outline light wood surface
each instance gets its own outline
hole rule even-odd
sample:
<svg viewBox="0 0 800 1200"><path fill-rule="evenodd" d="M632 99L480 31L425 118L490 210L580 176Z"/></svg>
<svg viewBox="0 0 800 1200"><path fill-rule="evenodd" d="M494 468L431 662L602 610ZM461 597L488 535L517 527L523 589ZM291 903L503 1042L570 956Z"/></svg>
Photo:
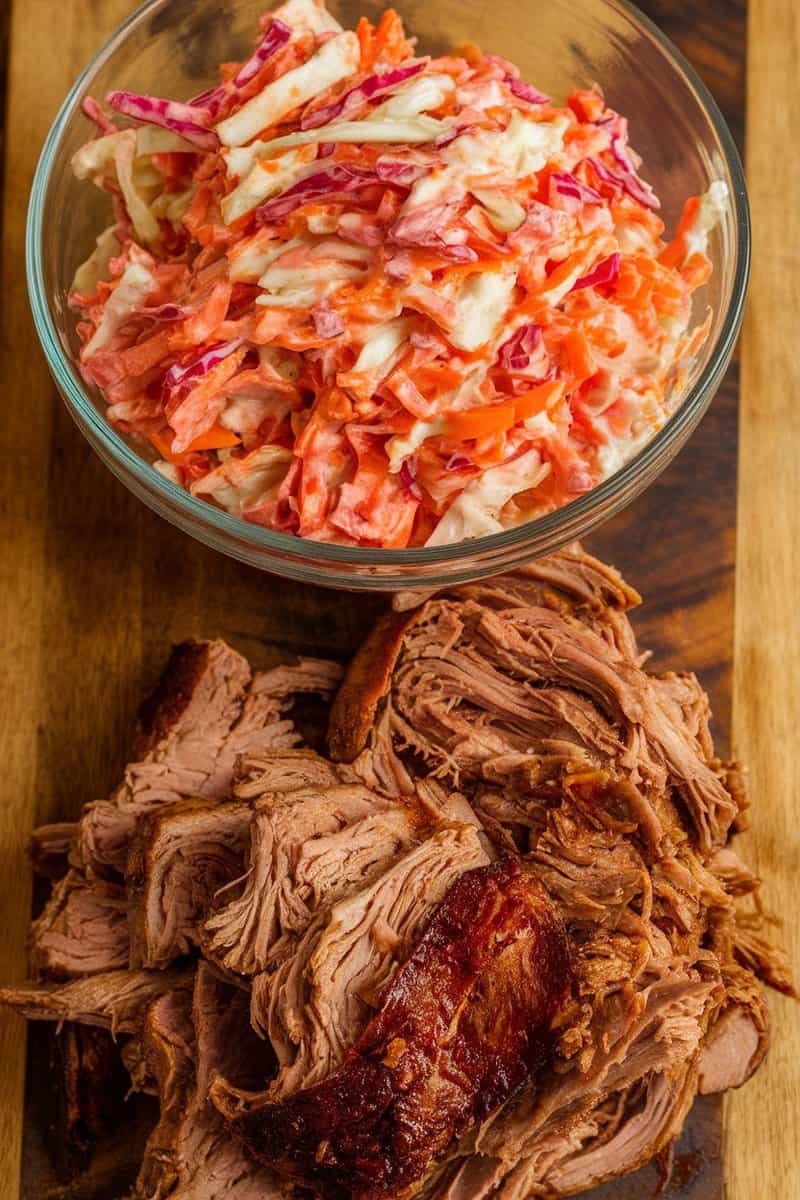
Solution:
<svg viewBox="0 0 800 1200"><path fill-rule="evenodd" d="M749 11L747 134L747 166L754 228L752 284L742 348L733 726L734 751L751 765L752 830L742 844L764 879L766 905L784 918L783 936L796 966L800 963L800 923L796 917L800 880L800 756L796 750L800 718L800 582L800 361L797 326L800 309L800 157L793 128L797 117L786 98L795 87L800 59L800 6L796 0L751 0ZM772 997L772 1047L766 1070L727 1102L725 1174L728 1200L796 1200L800 1195L800 1005Z"/></svg>
<svg viewBox="0 0 800 1200"><path fill-rule="evenodd" d="M45 820L55 807L58 792L49 763L53 729L47 700L56 694L43 683L64 658L83 651L107 659L107 670L117 670L126 653L116 626L137 617L139 605L103 615L99 632L85 628L81 610L92 616L92 590L96 582L95 552L84 545L83 568L67 581L57 562L62 553L52 539L52 518L60 506L52 487L66 421L37 348L25 292L24 237L26 210L38 151L61 100L102 33L119 21L132 5L124 0L81 5L50 0L14 4L10 13L3 210L0 369L5 403L0 428L0 519L2 546L0 557L0 759L5 767L0 819L0 971L4 978L24 975L24 937L30 905L30 871L23 848L33 820ZM0 1195L15 1196L22 1134L25 1028L15 1016L0 1012ZM92 673L85 673L86 691L72 672L68 677L75 693L61 699L63 712L85 709L84 732L92 709ZM103 638L103 624L115 626L113 638ZM98 729L110 728L116 714L112 711ZM95 755L88 737L80 750ZM136 529L136 506L131 503L132 530ZM81 490L80 476L70 486ZM114 660L106 657L113 643ZM135 654L138 638L129 648Z"/></svg>

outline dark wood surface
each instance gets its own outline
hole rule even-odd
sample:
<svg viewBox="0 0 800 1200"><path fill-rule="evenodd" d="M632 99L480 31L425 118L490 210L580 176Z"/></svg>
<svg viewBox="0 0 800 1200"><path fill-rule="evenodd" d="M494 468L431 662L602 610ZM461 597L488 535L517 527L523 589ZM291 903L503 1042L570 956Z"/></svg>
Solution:
<svg viewBox="0 0 800 1200"><path fill-rule="evenodd" d="M45 472L41 504L32 507L48 579L37 610L38 727L33 784L37 822L75 813L83 802L110 789L123 763L132 717L143 690L158 673L170 643L190 635L224 636L261 666L282 660L292 651L333 653L345 660L385 602L373 597L340 595L265 576L189 540L141 506L107 472L81 438L41 369L33 402L43 406L45 458L34 469ZM656 668L695 668L712 696L718 744L727 753L730 727L736 496L737 369L735 364L693 440L654 486L591 540L590 549L620 566L647 601L636 620L642 644L652 649ZM640 5L677 42L710 86L741 142L744 124L745 4L737 0L648 0ZM697 1108L678 1153L670 1200L721 1200L720 1107L713 1099ZM38 1044L29 1053L22 1194L29 1200L59 1194L46 1154L48 1079ZM101 25L125 5L117 0L64 0L65 29L72 10L82 9L84 23L96 10ZM656 1176L651 1172L597 1194L607 1200L638 1200L650 1195ZM97 1187L74 1193L111 1200L121 1192L108 1156L97 1165ZM23 305L22 258L16 247L21 231L15 228L13 262L14 304ZM0 73L5 69L9 0L0 0ZM88 669L76 674L75 663L85 662ZM72 681L68 692L58 680Z"/></svg>
<svg viewBox="0 0 800 1200"><path fill-rule="evenodd" d="M643 645L654 650L654 669L689 667L699 674L711 697L715 719L714 734L723 754L729 751L733 647L737 493L738 353L717 395L693 438L652 487L590 539L589 549L619 566L646 600L634 619ZM744 140L746 21L745 0L641 0L639 5L676 43L710 87L742 150Z"/></svg>

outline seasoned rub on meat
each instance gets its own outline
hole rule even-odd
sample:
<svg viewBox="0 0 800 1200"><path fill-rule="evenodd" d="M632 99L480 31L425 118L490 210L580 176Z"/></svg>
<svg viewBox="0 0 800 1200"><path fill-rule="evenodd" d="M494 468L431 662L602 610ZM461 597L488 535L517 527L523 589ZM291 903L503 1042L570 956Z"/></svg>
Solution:
<svg viewBox="0 0 800 1200"><path fill-rule="evenodd" d="M411 955L384 994L381 1006L337 1070L322 1082L276 1104L216 1081L210 1095L251 1154L293 1178L320 1184L332 1193L374 1199L406 1193L465 1130L487 1118L544 1060L553 1039L552 1024L569 996L571 973L569 947L562 922L538 883L515 862L509 861L463 873L449 889Z"/></svg>

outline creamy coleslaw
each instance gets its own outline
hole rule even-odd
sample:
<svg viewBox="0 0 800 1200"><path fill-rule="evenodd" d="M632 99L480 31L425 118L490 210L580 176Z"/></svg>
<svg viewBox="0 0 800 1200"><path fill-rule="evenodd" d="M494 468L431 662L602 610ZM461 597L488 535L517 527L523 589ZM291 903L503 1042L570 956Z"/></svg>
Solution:
<svg viewBox="0 0 800 1200"><path fill-rule="evenodd" d="M418 54L393 10L346 32L317 0L291 0L264 18L250 59L223 66L218 86L185 102L121 91L83 105L97 133L73 158L75 173L111 194L115 218L75 277L71 301L78 314L82 373L105 396L109 421L151 448L155 469L185 489L254 524L319 540L378 547L439 545L490 534L556 509L612 474L663 425L680 401L687 369L708 335L711 317L693 327L691 294L709 278L708 236L728 204L724 183L688 201L674 238L666 242L657 196L640 174L625 118L609 108L598 90L578 90L559 105L523 80L514 64L470 46L438 59Z"/></svg>

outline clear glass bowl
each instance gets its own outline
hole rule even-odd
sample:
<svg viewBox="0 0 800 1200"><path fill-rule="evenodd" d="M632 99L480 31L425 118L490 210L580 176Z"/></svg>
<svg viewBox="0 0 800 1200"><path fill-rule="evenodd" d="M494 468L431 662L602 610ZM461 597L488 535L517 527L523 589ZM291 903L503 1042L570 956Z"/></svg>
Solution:
<svg viewBox="0 0 800 1200"><path fill-rule="evenodd" d="M393 0L422 52L443 53L467 39L515 61L529 80L559 99L576 87L600 83L610 104L630 118L632 141L644 158L646 175L660 195L667 227L673 229L685 197L703 192L714 177L726 180L733 200L728 216L711 241L714 276L698 297L698 313L710 303L714 314L710 336L693 369L685 399L674 416L637 456L605 483L552 514L504 532L455 545L426 549L380 551L317 543L253 526L194 498L155 472L138 448L106 423L102 398L84 384L76 367L78 343L66 296L76 265L85 258L108 217L107 198L73 178L69 160L90 132L79 106L87 93L102 98L109 90L126 88L184 99L215 83L217 63L245 57L267 0L149 0L118 29L74 84L48 136L34 180L27 231L28 282L36 325L53 377L75 421L106 465L146 504L182 530L221 551L267 571L333 587L382 590L460 582L509 569L582 536L626 505L662 471L693 431L710 402L730 358L741 320L749 267L749 220L744 176L734 142L712 97L684 58L644 16L622 0L497 0L487 5L469 5L460 0ZM369 0L331 0L330 8L350 28L362 13L374 18L385 5Z"/></svg>

